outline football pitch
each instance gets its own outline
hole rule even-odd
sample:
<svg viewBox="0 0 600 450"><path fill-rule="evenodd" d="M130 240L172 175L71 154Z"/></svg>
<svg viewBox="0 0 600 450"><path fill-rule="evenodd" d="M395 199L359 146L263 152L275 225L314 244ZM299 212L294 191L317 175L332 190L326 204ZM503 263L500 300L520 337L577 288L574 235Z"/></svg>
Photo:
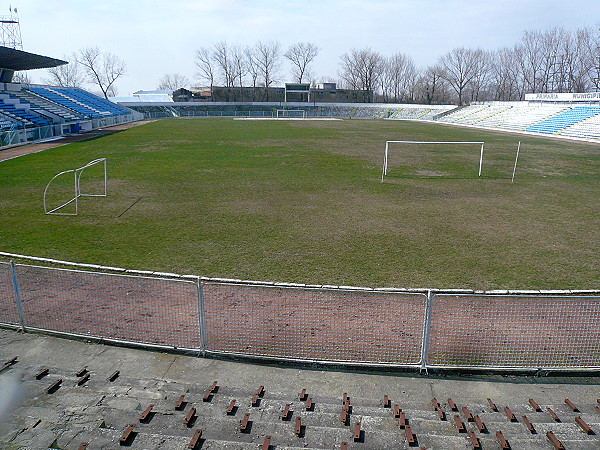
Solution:
<svg viewBox="0 0 600 450"><path fill-rule="evenodd" d="M0 163L0 251L133 269L255 280L377 287L452 289L598 289L600 278L600 149L598 145L408 121L358 120L320 121L249 121L220 118L157 121L97 139L62 146ZM42 201L45 186L58 172L81 167L98 157L107 159L108 196L79 198L78 215L45 215ZM388 174L381 180L385 143L391 141L485 141L481 176L477 175L481 152L478 145L390 144ZM73 178L63 177L53 185L47 201L59 205L73 195ZM91 188L99 184L100 172L91 168L82 176L81 185ZM519 140L521 144L514 182L511 182Z"/></svg>

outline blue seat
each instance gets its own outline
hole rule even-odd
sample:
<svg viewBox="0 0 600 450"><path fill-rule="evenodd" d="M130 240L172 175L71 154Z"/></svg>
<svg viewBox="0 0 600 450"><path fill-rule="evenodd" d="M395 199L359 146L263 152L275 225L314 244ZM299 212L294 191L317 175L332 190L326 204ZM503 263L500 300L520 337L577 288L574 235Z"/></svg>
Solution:
<svg viewBox="0 0 600 450"><path fill-rule="evenodd" d="M544 120L527 128L526 131L548 134L555 134L581 121L600 114L600 108L590 107L575 107L571 109Z"/></svg>

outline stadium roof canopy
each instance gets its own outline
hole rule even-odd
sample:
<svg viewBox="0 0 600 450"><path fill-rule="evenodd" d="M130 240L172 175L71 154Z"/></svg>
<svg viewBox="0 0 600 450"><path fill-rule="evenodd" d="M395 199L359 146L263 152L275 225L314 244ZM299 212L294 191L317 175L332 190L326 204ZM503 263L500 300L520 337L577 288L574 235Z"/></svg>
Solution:
<svg viewBox="0 0 600 450"><path fill-rule="evenodd" d="M49 68L67 64L67 62L57 59L31 53L7 47L0 46L0 68L16 71Z"/></svg>

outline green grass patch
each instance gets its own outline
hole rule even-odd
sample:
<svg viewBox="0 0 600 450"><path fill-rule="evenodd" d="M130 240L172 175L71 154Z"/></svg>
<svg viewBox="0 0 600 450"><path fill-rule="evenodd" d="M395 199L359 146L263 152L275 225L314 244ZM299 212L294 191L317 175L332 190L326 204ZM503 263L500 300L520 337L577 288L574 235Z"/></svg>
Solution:
<svg viewBox="0 0 600 450"><path fill-rule="evenodd" d="M600 150L596 145L406 121L246 121L227 119L183 119L154 122L98 139L67 145L0 163L0 248L5 251L82 262L209 276L296 282L395 287L555 289L598 288L600 269L597 255L600 238ZM108 158L108 198L80 198L78 216L44 215L42 197L47 182L59 171L75 168L101 156ZM479 146L446 146L394 149L385 183L380 183L385 140L486 141L482 175L478 178ZM518 140L522 141L515 183L510 182Z"/></svg>

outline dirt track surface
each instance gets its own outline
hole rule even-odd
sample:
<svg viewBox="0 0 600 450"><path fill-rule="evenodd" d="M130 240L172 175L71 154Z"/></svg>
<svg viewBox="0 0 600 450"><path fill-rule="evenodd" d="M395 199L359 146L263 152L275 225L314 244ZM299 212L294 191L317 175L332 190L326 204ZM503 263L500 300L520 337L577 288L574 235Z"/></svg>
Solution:
<svg viewBox="0 0 600 450"><path fill-rule="evenodd" d="M152 122L151 120L146 120L122 124L103 128L80 134L65 136L60 138L45 142L36 143L21 145L5 149L0 151L0 162L8 160L28 154L35 153L67 144L91 139L108 135L137 126Z"/></svg>

